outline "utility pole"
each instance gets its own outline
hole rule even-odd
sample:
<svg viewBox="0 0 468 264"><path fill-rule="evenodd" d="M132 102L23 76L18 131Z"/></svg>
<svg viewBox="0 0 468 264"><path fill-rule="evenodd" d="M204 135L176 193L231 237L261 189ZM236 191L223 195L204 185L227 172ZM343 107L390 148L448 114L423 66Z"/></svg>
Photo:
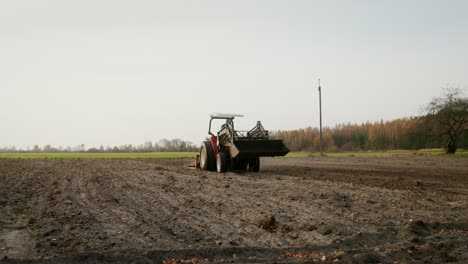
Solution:
<svg viewBox="0 0 468 264"><path fill-rule="evenodd" d="M321 92L320 79L318 79L318 83L319 85L318 89L319 93L319 104L320 120L320 155L323 156L322 141L322 113L321 96Z"/></svg>

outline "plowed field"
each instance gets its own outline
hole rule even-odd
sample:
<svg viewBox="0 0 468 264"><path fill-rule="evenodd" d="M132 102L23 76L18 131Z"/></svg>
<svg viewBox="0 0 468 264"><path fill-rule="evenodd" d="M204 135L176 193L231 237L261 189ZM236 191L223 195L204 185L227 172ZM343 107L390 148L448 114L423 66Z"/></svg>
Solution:
<svg viewBox="0 0 468 264"><path fill-rule="evenodd" d="M93 263L97 262L120 263L232 263L353 262L365 263L424 262L432 263L449 262L468 263L468 158L443 157L345 157L341 158L264 158L260 173L232 173L220 174L188 168L192 161L188 159L56 160L0 160L0 260L9 263L26 262L53 263Z"/></svg>

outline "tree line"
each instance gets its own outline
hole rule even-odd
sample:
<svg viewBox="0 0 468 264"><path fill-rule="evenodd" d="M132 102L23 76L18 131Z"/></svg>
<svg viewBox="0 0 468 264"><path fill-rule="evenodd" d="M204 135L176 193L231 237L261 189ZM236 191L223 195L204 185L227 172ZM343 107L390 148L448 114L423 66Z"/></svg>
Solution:
<svg viewBox="0 0 468 264"><path fill-rule="evenodd" d="M455 153L458 147L468 149L468 98L464 97L460 89L448 88L442 96L436 97L425 106L426 114L414 117L397 119L389 121L368 122L359 124L347 123L324 128L322 138L323 150L328 152L347 151L380 150L414 150L428 148L445 148L447 153ZM14 147L8 147L0 148L0 152L32 152L36 153L45 152L49 153L74 152L106 153L113 152L195 152L199 150L199 146L191 142L178 139L164 139L154 143L149 141L139 145L128 144L117 146L103 146L86 148L83 144L72 147L56 147L49 145L41 147L37 145L25 150ZM283 139L285 144L293 151L303 151L316 152L320 150L320 136L318 128L307 128L285 131L276 131L271 134L273 138Z"/></svg>
<svg viewBox="0 0 468 264"><path fill-rule="evenodd" d="M414 150L428 148L445 148L448 153L455 153L457 148L468 148L468 99L464 97L459 89L446 89L443 95L435 98L425 106L426 114L421 116L397 119L389 121L368 122L360 124L347 123L323 128L322 142L323 150L328 152L343 151L384 150ZM283 139L286 145L293 151L309 151L316 152L320 150L320 136L318 128L310 128L274 132L272 137Z"/></svg>
<svg viewBox="0 0 468 264"><path fill-rule="evenodd" d="M97 147L87 147L83 144L78 145L73 147L69 146L64 147L60 146L57 147L49 145L42 146L35 145L31 148L23 149L19 149L13 146L0 148L0 152L9 153L25 153L29 152L34 153L63 153L70 152L77 153L75 152L86 153L132 153L155 152L194 152L199 150L199 146L194 145L192 142L179 139L171 139L173 140L163 139L157 142L147 141L142 144L137 145L125 144L118 146L105 146L101 145Z"/></svg>
<svg viewBox="0 0 468 264"><path fill-rule="evenodd" d="M413 117L409 118L403 118L390 121L368 122L360 124L354 124L350 123L337 125L331 128L327 127L323 128L322 142L323 150L328 152L347 151L378 150L394 150L398 149L407 150L414 150L428 148L439 148L443 147L446 140L445 136L439 137L432 135L425 127L425 121L423 117ZM283 139L286 145L293 151L304 151L317 152L320 148L320 136L318 128L308 128L285 131L278 131L274 132L274 137ZM465 132L459 139L459 146L463 148L468 148L468 133Z"/></svg>

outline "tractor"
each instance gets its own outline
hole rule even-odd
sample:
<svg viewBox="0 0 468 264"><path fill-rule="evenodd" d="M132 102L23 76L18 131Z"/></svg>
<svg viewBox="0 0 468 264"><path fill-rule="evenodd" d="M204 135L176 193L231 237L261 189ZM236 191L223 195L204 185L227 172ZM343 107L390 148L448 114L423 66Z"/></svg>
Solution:
<svg viewBox="0 0 468 264"><path fill-rule="evenodd" d="M284 156L290 151L284 144L282 140L269 139L269 132L264 129L260 121L249 131L236 130L234 126L234 117L243 117L243 115L233 114L212 114L209 122L208 135L207 140L202 142L199 154L195 161L195 166L203 170L212 171L216 171L219 173L223 173L229 170L234 171L247 171L258 172L260 169L260 157ZM212 120L226 120L216 135L212 133Z"/></svg>

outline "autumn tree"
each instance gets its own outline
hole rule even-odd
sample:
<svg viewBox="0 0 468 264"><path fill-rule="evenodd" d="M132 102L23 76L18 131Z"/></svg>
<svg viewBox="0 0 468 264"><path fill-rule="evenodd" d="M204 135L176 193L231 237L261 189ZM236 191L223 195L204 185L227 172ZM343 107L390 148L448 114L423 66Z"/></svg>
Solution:
<svg viewBox="0 0 468 264"><path fill-rule="evenodd" d="M441 137L445 137L446 142L446 153L453 154L457 152L458 142L462 134L468 130L468 98L464 97L460 89L452 88L447 88L442 96L434 98L426 107L427 113L426 119L428 127L433 134Z"/></svg>

